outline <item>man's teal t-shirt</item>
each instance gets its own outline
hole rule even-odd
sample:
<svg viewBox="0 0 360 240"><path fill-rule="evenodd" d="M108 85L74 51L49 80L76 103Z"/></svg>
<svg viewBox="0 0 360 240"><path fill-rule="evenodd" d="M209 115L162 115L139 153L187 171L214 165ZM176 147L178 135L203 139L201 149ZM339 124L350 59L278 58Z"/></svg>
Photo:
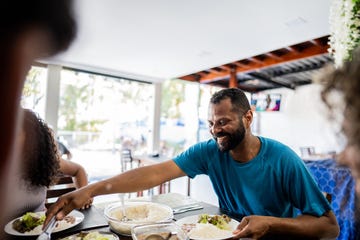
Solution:
<svg viewBox="0 0 360 240"><path fill-rule="evenodd" d="M257 157L246 163L239 163L232 158L229 152L221 152L218 148L216 143L213 139L196 144L173 159L176 163L189 177L193 178L197 175L202 174L208 175L212 183L214 189L218 197L220 209L221 208L234 214L245 215L258 215L282 217L295 217L298 213L298 209L304 214L308 214L316 216L320 216L331 209L329 204L321 192L301 159L288 147L281 143L271 139L260 137L261 147Z"/></svg>

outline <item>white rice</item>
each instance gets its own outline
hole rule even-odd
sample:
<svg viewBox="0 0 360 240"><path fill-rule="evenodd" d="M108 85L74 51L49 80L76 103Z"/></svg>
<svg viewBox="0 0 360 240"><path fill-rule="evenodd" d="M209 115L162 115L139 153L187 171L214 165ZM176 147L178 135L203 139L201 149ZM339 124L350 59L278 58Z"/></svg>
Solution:
<svg viewBox="0 0 360 240"><path fill-rule="evenodd" d="M114 218L120 221L114 221L110 220L109 223L112 229L121 234L130 235L132 227L141 224L148 223L152 223L170 220L172 216L172 210L163 206L155 204L150 204L144 203L146 204L138 204L125 206L125 212L126 216L130 221L121 221L123 216L122 209L121 207L115 208L109 215Z"/></svg>
<svg viewBox="0 0 360 240"><path fill-rule="evenodd" d="M143 204L145 205L139 205L129 206L125 208L126 213L126 217L132 221L139 222L152 222L161 221L165 219L170 218L169 217L171 213L165 208L161 206L157 205L147 204ZM115 210L111 213L111 216L119 220L123 219L122 218L122 209L120 208Z"/></svg>
<svg viewBox="0 0 360 240"><path fill-rule="evenodd" d="M195 228L192 229L188 234L188 236L192 239L223 239L228 238L232 236L232 231L220 229L215 226L212 224L197 223Z"/></svg>

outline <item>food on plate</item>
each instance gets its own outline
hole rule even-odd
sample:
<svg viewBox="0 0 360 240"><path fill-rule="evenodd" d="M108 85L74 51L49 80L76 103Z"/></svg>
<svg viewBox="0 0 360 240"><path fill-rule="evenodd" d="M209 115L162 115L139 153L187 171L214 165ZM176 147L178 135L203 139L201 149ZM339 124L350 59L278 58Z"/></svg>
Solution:
<svg viewBox="0 0 360 240"><path fill-rule="evenodd" d="M191 239L199 240L208 239L212 239L217 240L230 238L233 236L232 231L237 227L238 222L232 219L226 215L218 215L200 214L202 215L191 216L183 218L178 221L183 231L187 233L188 237Z"/></svg>
<svg viewBox="0 0 360 240"><path fill-rule="evenodd" d="M144 224L164 222L171 220L173 217L173 213L171 208L165 205L147 202L129 202L124 206L119 203L112 204L106 207L105 211L105 215L107 219L112 230L113 230L117 233L125 235L131 235L131 228L138 225ZM124 220L123 215L124 210L126 216L126 220Z"/></svg>
<svg viewBox="0 0 360 240"><path fill-rule="evenodd" d="M76 218L74 216L68 215L64 217L63 221L68 222L66 223L74 224L76 220Z"/></svg>
<svg viewBox="0 0 360 240"><path fill-rule="evenodd" d="M230 230L229 222L231 221L231 218L224 214L222 215L216 215L200 214L199 217L198 223L202 223L206 224L208 223L213 225L220 229L226 230Z"/></svg>
<svg viewBox="0 0 360 240"><path fill-rule="evenodd" d="M12 228L16 231L20 233L29 234L33 235L34 234L40 234L42 231L42 226L45 220L45 213L43 212L27 212L27 213L12 222ZM74 216L68 215L62 220L57 222L55 226L55 230L57 230L64 229L69 227L75 223L76 219Z"/></svg>
<svg viewBox="0 0 360 240"><path fill-rule="evenodd" d="M142 204L144 205L139 205L129 206L125 208L126 217L129 221L133 221L150 222L162 220L169 217L169 212L165 210L165 212L163 207L151 204ZM113 212L112 216L119 220L123 219L123 211L122 209L118 209Z"/></svg>
<svg viewBox="0 0 360 240"><path fill-rule="evenodd" d="M189 233L188 231L188 236L192 239L225 239L232 235L232 231L228 230L221 229L217 227L214 225L207 223L203 224L201 223L197 223L195 228L193 228Z"/></svg>
<svg viewBox="0 0 360 240"><path fill-rule="evenodd" d="M94 232L81 232L77 234L69 236L69 237L62 238L61 240L118 240L118 236L117 238L115 235L108 233L104 233L96 231L92 231Z"/></svg>
<svg viewBox="0 0 360 240"><path fill-rule="evenodd" d="M45 215L43 215L36 213L32 212L28 212L25 214L20 218L14 221L12 224L13 229L21 233L23 233L31 231L37 227L43 224L45 220Z"/></svg>

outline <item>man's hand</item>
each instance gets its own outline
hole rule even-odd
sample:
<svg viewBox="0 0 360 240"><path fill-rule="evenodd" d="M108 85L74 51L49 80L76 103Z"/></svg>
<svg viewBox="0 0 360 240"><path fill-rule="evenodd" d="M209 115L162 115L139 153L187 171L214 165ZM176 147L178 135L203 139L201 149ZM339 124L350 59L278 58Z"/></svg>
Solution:
<svg viewBox="0 0 360 240"><path fill-rule="evenodd" d="M237 228L233 233L235 238L237 239L247 237L247 238L258 239L262 237L266 234L267 234L270 228L269 217L263 216L257 216L254 215L250 216L244 217L240 223Z"/></svg>
<svg viewBox="0 0 360 240"><path fill-rule="evenodd" d="M82 208L92 202L92 198L89 193L88 189L85 187L63 195L59 197L57 201L48 209L46 213L46 217L43 228L47 225L52 217L55 216L57 220L61 220L69 213L73 210Z"/></svg>

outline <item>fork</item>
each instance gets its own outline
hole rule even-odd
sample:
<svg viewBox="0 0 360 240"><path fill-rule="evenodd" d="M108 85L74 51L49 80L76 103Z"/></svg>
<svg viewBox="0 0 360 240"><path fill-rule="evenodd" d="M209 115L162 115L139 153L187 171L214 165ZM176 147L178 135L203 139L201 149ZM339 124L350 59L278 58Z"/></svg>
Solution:
<svg viewBox="0 0 360 240"><path fill-rule="evenodd" d="M51 238L51 233L55 226L57 221L56 220L55 216L53 216L50 221L48 225L45 228L42 233L38 236L37 240L50 240Z"/></svg>
<svg viewBox="0 0 360 240"><path fill-rule="evenodd" d="M182 207L174 208L173 211L174 214L178 214L186 212L191 211L202 209L204 208L199 204L194 204L192 205L184 206Z"/></svg>

